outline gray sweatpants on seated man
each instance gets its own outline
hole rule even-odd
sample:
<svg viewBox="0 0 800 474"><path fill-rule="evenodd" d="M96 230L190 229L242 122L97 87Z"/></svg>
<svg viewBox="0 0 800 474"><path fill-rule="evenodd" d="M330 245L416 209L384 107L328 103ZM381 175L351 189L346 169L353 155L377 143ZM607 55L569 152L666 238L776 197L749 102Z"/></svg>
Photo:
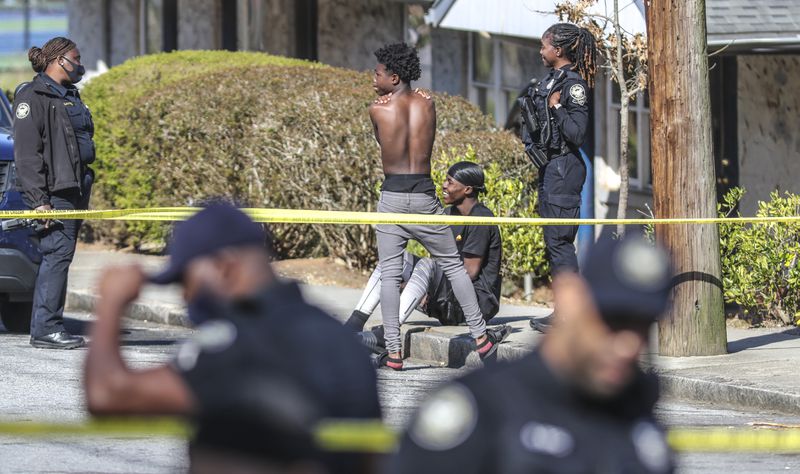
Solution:
<svg viewBox="0 0 800 474"><path fill-rule="evenodd" d="M449 227L444 225L394 225L382 224L376 226L379 261L381 268L381 307L387 351L391 353L400 352L401 346L399 313L400 307L400 295L405 249L409 240L414 239L422 244L439 265L448 279L458 302L462 309L472 337L477 338L483 335L486 331L485 321L481 314L473 285L460 258L455 240ZM443 214L443 209L440 202L435 196L428 193L405 193L382 191L377 212L413 214Z"/></svg>

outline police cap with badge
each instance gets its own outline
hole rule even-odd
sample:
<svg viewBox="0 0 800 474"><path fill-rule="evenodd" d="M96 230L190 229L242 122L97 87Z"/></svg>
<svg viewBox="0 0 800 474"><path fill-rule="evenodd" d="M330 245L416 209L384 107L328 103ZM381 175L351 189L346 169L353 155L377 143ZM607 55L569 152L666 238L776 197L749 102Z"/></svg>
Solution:
<svg viewBox="0 0 800 474"><path fill-rule="evenodd" d="M582 274L587 282L598 310L605 321L612 326L619 326L649 324L658 319L668 307L673 274L669 256L665 250L640 238L630 238L619 240L609 238L598 241L592 249L582 267Z"/></svg>

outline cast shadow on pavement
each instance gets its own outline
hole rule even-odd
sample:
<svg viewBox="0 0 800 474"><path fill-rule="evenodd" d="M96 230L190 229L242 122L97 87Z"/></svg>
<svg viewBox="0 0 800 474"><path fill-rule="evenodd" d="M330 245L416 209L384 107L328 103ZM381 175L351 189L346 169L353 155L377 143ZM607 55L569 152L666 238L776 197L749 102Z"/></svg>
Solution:
<svg viewBox="0 0 800 474"><path fill-rule="evenodd" d="M74 335L80 335L84 336L88 334L90 326L90 322L88 321L64 317L64 324L66 331Z"/></svg>
<svg viewBox="0 0 800 474"><path fill-rule="evenodd" d="M542 318L546 316L526 315L519 315L517 316L496 316L489 320L488 325L494 325L507 324L520 321L527 321L533 318Z"/></svg>
<svg viewBox="0 0 800 474"><path fill-rule="evenodd" d="M740 340L729 342L727 347L729 353L734 353L749 349L753 349L789 340L797 340L800 336L800 330L793 328L777 333L763 334L758 336L748 337Z"/></svg>
<svg viewBox="0 0 800 474"><path fill-rule="evenodd" d="M178 344L178 341L174 339L151 339L147 340L122 340L119 345L123 347L130 346L172 346Z"/></svg>
<svg viewBox="0 0 800 474"><path fill-rule="evenodd" d="M123 337L120 342L120 346L170 346L178 344L178 340L173 338L153 339L127 339L136 332L129 329L121 329L119 334ZM64 320L65 329L72 334L85 336L89 334L92 321L88 321L66 317Z"/></svg>

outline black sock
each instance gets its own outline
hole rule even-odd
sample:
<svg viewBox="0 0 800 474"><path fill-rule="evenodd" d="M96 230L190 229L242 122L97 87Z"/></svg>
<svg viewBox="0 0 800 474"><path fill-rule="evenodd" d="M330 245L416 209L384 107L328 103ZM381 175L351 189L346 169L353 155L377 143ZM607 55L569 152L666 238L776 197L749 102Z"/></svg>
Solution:
<svg viewBox="0 0 800 474"><path fill-rule="evenodd" d="M369 315L362 312L358 310L354 310L348 319L343 325L357 332L362 331L369 317Z"/></svg>

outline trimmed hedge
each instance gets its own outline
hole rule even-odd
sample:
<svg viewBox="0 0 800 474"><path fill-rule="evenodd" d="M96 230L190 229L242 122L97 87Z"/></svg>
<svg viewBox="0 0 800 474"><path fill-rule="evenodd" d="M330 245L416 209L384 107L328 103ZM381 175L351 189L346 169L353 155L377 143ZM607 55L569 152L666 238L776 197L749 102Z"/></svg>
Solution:
<svg viewBox="0 0 800 474"><path fill-rule="evenodd" d="M118 208L192 205L208 197L229 196L248 206L280 208L374 211L378 196L378 184L382 179L379 152L366 109L374 97L369 74L257 53L183 51L135 58L94 79L82 93L96 120L97 181L92 200L93 208ZM437 94L438 132L434 153L435 165L448 157L470 153L482 164L492 163L527 189L535 180L535 170L525 163L519 141L509 133L493 130L490 119L462 98ZM375 263L375 238L369 226L277 225L273 227L282 257L335 256L359 268ZM159 223L91 223L92 236L122 246L164 242L170 227ZM524 270L515 264L514 273Z"/></svg>

